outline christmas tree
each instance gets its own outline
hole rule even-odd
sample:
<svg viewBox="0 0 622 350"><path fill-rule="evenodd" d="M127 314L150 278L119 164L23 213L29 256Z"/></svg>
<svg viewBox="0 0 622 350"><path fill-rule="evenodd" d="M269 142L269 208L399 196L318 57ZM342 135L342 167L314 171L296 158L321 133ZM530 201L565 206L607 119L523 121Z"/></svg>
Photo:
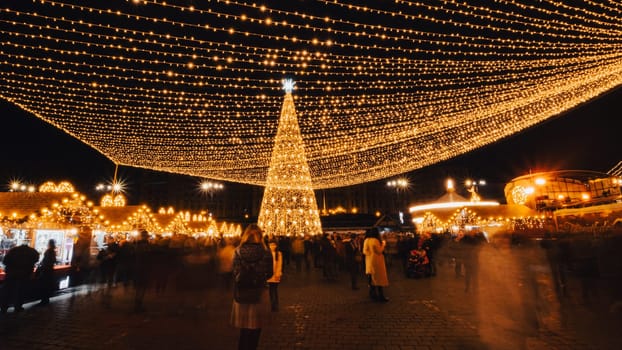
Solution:
<svg viewBox="0 0 622 350"><path fill-rule="evenodd" d="M314 235L322 233L316 199L312 186L310 171L308 166L302 138L299 127L292 95L293 82L287 79L284 85L286 93L279 121L259 217L258 224L268 236L288 235L289 236Z"/></svg>

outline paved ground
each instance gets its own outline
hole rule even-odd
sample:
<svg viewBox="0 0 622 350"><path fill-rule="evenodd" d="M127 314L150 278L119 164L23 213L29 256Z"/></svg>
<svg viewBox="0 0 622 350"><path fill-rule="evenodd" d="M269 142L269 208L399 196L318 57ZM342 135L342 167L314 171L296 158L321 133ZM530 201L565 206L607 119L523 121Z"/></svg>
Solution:
<svg viewBox="0 0 622 350"><path fill-rule="evenodd" d="M452 265L443 264L435 278L419 280L403 278L401 267L393 266L390 270L391 286L385 291L391 302L375 303L368 300L365 288L356 291L350 290L345 273L335 282L324 281L319 270L297 273L290 267L280 287L281 307L280 312L270 313L260 339L260 349L602 349L622 349L622 310L616 310L606 287L588 302L579 296L577 285L569 287L569 296L560 301L555 295L545 265L517 263L525 258L487 247L480 254L481 269L476 290L465 293L463 277L456 277ZM169 290L162 295L147 294L145 313L134 313L132 305L133 290L114 287L109 303L105 303L101 291L88 295L83 288L55 297L49 307L37 308L29 304L25 312L0 316L0 349L236 349L238 331L228 325L232 295L218 287L178 291Z"/></svg>

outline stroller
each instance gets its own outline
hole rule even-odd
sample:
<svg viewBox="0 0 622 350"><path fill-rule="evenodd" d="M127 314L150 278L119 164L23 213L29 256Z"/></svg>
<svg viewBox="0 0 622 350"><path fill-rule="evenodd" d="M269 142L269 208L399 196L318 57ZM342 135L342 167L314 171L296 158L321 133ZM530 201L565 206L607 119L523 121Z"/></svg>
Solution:
<svg viewBox="0 0 622 350"><path fill-rule="evenodd" d="M431 276L431 269L430 262L425 249L414 249L410 251L409 256L407 261L406 272L406 276L409 278L423 278Z"/></svg>

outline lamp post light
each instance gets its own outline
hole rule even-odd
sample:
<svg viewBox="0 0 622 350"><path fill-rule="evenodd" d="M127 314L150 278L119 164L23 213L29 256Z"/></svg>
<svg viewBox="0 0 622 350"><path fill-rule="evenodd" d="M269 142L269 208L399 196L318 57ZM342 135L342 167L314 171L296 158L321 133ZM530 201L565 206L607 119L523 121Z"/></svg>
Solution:
<svg viewBox="0 0 622 350"><path fill-rule="evenodd" d="M402 212L400 209L402 205L400 198L400 193L405 190L409 187L409 183L408 179L404 178L397 178L399 179L394 179L387 182L387 187L394 189L396 194L396 199L395 204L393 209L397 212L400 217L404 214Z"/></svg>
<svg viewBox="0 0 622 350"><path fill-rule="evenodd" d="M208 209L212 210L212 208L214 193L220 191L224 189L224 185L221 183L208 180L205 180L201 182L199 186L200 190L204 193L209 194ZM211 216L211 212L209 215Z"/></svg>
<svg viewBox="0 0 622 350"><path fill-rule="evenodd" d="M18 191L20 188L21 184L17 181L12 181L10 185L10 191L13 192Z"/></svg>
<svg viewBox="0 0 622 350"><path fill-rule="evenodd" d="M466 180L465 181L465 186L467 190L467 191L471 193L471 201L477 202L481 199L478 193L478 188L481 186L485 186L487 182L483 179L476 180L468 179Z"/></svg>
<svg viewBox="0 0 622 350"><path fill-rule="evenodd" d="M34 185L22 183L16 180L12 181L9 185L9 191L12 192L29 192L31 193L36 192L36 188Z"/></svg>

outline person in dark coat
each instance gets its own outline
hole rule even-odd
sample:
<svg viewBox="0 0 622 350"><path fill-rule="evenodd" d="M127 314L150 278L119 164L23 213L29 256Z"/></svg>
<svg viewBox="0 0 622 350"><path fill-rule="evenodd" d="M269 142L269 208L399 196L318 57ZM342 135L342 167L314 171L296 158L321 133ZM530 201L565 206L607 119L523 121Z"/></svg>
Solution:
<svg viewBox="0 0 622 350"><path fill-rule="evenodd" d="M322 259L323 276L329 280L336 280L337 276L336 266L337 252L334 243L328 234L324 234L319 242L320 246L320 252Z"/></svg>
<svg viewBox="0 0 622 350"><path fill-rule="evenodd" d="M80 227L77 240L73 247L73 253L70 265L71 265L70 280L71 286L77 286L89 282L89 277L91 274L91 252L90 252L92 236L92 228L86 225Z"/></svg>
<svg viewBox="0 0 622 350"><path fill-rule="evenodd" d="M352 290L359 290L358 283L360 272L360 268L362 264L362 249L361 244L356 234L351 234L348 240L344 240L345 250L345 257L346 265L348 269L350 275L350 279L351 285Z"/></svg>
<svg viewBox="0 0 622 350"><path fill-rule="evenodd" d="M460 242L464 248L463 253L463 262L465 282L465 292L468 292L477 288L479 277L479 252L485 242L486 244L486 239L483 233L471 231L471 232L463 237Z"/></svg>
<svg viewBox="0 0 622 350"><path fill-rule="evenodd" d="M235 251L233 260L234 294L231 317L231 324L240 330L238 349L257 349L263 321L268 303L264 299L266 282L273 273L273 257L270 251L265 245L262 238L264 232L255 224L250 224L242 235L240 246Z"/></svg>
<svg viewBox="0 0 622 350"><path fill-rule="evenodd" d="M6 254L3 260L5 267L6 277L2 287L2 296L0 299L0 312L6 313L12 301L15 313L23 310L24 294L33 274L34 267L39 259L39 253L34 249L25 244L13 248Z"/></svg>
<svg viewBox="0 0 622 350"><path fill-rule="evenodd" d="M37 272L38 281L41 293L41 300L38 305L49 305L49 299L56 289L54 273L54 266L57 262L56 255L56 243L54 239L50 239L48 243L48 247L44 254L43 258L39 265Z"/></svg>
<svg viewBox="0 0 622 350"><path fill-rule="evenodd" d="M147 230L142 230L140 233L140 239L134 244L134 255L135 259L134 268L134 286L135 290L134 311L137 312L141 312L145 311L143 304L145 294L151 280L153 269L152 253L153 251L152 246L149 241L150 235Z"/></svg>

